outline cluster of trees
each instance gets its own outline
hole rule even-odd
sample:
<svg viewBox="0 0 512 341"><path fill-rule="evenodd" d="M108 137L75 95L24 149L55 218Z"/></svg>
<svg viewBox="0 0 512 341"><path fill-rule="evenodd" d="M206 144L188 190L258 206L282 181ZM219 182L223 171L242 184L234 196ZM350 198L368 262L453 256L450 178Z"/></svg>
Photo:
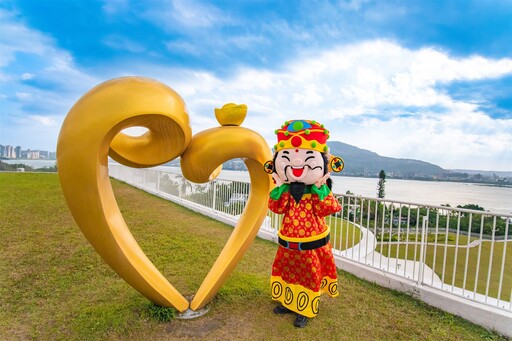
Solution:
<svg viewBox="0 0 512 341"><path fill-rule="evenodd" d="M447 209L441 209L421 207L411 208L407 206L396 206L392 204L386 205L376 201L357 198L352 201L345 201L342 213L347 211L348 219L357 223L361 223L367 227L381 229L398 230L398 227L405 228L408 224L411 229L421 229L423 217L427 217L428 224L427 228L434 228L437 226L440 232L449 231L453 232L457 230L457 226L459 226L459 231L479 234L501 236L505 235L507 227L507 219L488 215L448 209L450 205L446 205ZM457 207L458 208L480 211L484 212L485 209L475 204L471 204ZM512 227L509 221L508 235L512 235Z"/></svg>
<svg viewBox="0 0 512 341"><path fill-rule="evenodd" d="M398 230L398 227L406 227L407 223L411 229L420 229L424 217L427 217L429 229L438 226L439 232L447 231L456 232L459 225L458 230L467 233L490 235L503 236L507 231L507 219L483 214L466 212L462 210L451 210L450 205L441 205L448 208L445 210L425 207L411 208L407 206L394 206L393 204L385 205L381 203L364 199L358 198L346 203L342 212L348 212L348 219L357 223L361 223L372 228L389 230L393 235L393 229ZM379 174L379 180L377 186L377 198L385 198L385 189L386 173L382 169ZM456 208L485 212L484 208L476 204L468 204L462 206L460 205ZM508 235L512 235L512 226L508 227ZM349 190L346 194L353 195ZM508 225L512 225L510 221Z"/></svg>
<svg viewBox="0 0 512 341"><path fill-rule="evenodd" d="M52 166L48 166L40 168L36 168L20 163L11 164L0 161L0 171L16 171L21 168L22 168L26 171L33 172L33 171L38 172L57 172L57 167L56 165Z"/></svg>

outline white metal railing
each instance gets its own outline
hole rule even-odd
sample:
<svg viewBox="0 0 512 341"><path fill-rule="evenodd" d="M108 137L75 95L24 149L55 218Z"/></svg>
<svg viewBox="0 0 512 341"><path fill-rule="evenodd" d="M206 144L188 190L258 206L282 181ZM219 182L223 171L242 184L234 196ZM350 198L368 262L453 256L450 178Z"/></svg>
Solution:
<svg viewBox="0 0 512 341"><path fill-rule="evenodd" d="M430 206L349 195L338 196L339 200L346 209L342 211L343 219L351 222L359 227L365 234L365 238L345 255L356 261L417 282L417 285L427 285L475 301L499 308L511 312L512 290L512 231L510 227L511 216L487 212L436 206ZM460 232L468 230L472 232L465 235Z"/></svg>
<svg viewBox="0 0 512 341"><path fill-rule="evenodd" d="M418 288L426 288L456 296L465 300L497 309L509 317L512 312L512 215L439 206L435 206L341 194L335 194L344 210L326 219L332 230L331 241L335 256L362 267L378 270L385 276L395 276ZM179 168L159 167L155 169L138 169L125 167L117 164L109 164L110 176L132 185L187 206L234 225L243 209L249 192L250 183L219 179L206 184L195 184L188 181L181 175ZM280 224L280 216L270 212L260 230L275 238Z"/></svg>

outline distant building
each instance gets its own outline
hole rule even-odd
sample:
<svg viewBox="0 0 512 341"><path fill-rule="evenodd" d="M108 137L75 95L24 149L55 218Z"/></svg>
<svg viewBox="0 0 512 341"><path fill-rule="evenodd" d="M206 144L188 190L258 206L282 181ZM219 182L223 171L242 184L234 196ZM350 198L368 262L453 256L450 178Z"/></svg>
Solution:
<svg viewBox="0 0 512 341"><path fill-rule="evenodd" d="M23 150L21 146L14 147L10 145L0 145L0 158L15 159L41 159L56 160L56 152L52 152L41 150Z"/></svg>
<svg viewBox="0 0 512 341"><path fill-rule="evenodd" d="M40 151L38 150L30 151L32 150L27 150L27 159L40 159Z"/></svg>
<svg viewBox="0 0 512 341"><path fill-rule="evenodd" d="M39 158L44 159L48 159L49 152L47 151L39 151Z"/></svg>
<svg viewBox="0 0 512 341"><path fill-rule="evenodd" d="M6 157L7 158L16 158L16 154L15 149L14 147L10 145L6 145L4 149L4 152L2 156Z"/></svg>

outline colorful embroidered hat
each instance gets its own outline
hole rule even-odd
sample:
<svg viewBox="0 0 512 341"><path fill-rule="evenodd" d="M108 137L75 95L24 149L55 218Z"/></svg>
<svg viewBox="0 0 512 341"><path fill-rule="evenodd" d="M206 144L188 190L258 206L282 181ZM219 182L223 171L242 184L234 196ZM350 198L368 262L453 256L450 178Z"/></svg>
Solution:
<svg viewBox="0 0 512 341"><path fill-rule="evenodd" d="M293 120L285 122L281 129L276 130L278 143L274 147L274 151L277 152L283 149L295 148L315 150L321 152L328 152L328 147L326 143L329 136L329 131L321 124L313 120Z"/></svg>

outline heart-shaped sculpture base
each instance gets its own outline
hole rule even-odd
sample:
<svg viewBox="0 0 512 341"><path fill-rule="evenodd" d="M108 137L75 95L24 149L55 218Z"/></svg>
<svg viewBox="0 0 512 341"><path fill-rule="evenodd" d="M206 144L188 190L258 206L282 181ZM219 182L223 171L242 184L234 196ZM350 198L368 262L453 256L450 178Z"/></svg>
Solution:
<svg viewBox="0 0 512 341"><path fill-rule="evenodd" d="M236 126L217 127L200 133L192 137L184 102L178 94L166 85L150 79L137 77L126 77L106 82L92 89L75 104L66 117L60 132L57 148L57 163L61 186L69 208L77 224L93 247L113 270L129 284L157 305L174 307L181 312L200 309L210 301L236 266L256 235L266 213L266 202L270 184L269 176L262 171L264 162L271 158L270 151L264 139L254 131ZM217 174L223 162L233 158L243 158L249 170L251 179L251 189L247 205L235 229L191 303L174 288L146 256L129 230L117 205L108 176L108 155L119 162L130 167L150 167L165 163L181 155L184 176L194 182L209 182ZM134 137L124 134L121 130L136 126L147 127L147 133Z"/></svg>

